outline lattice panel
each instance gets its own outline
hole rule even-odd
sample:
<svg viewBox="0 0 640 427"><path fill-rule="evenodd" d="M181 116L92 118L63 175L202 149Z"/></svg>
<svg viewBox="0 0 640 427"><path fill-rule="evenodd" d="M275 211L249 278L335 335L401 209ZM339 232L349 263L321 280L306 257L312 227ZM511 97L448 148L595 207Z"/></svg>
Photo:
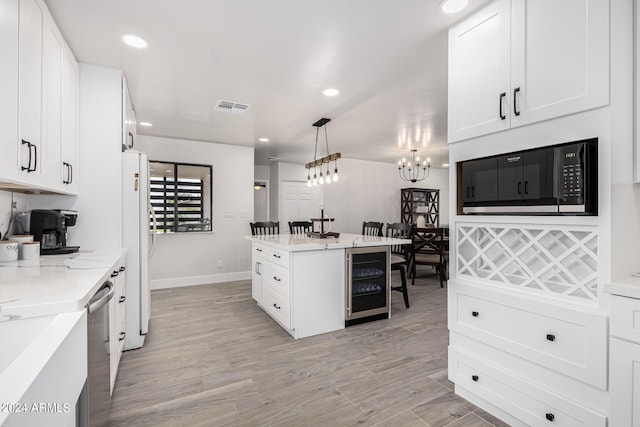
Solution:
<svg viewBox="0 0 640 427"><path fill-rule="evenodd" d="M458 225L456 234L457 250L457 275L475 278L552 294L556 296L586 300L597 302L597 272L598 268L597 255L597 233L593 230L572 230L568 228L555 227L550 229L545 228L504 226L489 224Z"/></svg>

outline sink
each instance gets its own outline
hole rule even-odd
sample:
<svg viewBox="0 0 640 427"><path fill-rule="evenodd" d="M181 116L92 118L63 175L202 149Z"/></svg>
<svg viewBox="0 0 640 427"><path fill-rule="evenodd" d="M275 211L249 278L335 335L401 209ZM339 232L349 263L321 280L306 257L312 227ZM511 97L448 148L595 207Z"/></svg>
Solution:
<svg viewBox="0 0 640 427"><path fill-rule="evenodd" d="M4 405L0 413L0 423L3 427L18 426L64 426L72 424L75 416L75 406L87 376L87 320L85 311L55 315L11 320L0 322L0 403Z"/></svg>

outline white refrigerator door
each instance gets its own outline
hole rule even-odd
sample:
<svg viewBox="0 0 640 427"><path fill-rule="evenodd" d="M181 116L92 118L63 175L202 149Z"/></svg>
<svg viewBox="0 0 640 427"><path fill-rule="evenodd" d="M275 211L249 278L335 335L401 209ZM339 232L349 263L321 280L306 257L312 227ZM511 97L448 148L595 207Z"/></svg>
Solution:
<svg viewBox="0 0 640 427"><path fill-rule="evenodd" d="M123 246L128 249L127 258L126 287L125 294L126 300L125 329L126 333L124 346L125 350L141 347L144 343L144 337L148 330L150 310L150 294L148 266L149 225L148 198L148 161L146 153L127 151L122 153L123 161L123 177L122 181L123 191Z"/></svg>

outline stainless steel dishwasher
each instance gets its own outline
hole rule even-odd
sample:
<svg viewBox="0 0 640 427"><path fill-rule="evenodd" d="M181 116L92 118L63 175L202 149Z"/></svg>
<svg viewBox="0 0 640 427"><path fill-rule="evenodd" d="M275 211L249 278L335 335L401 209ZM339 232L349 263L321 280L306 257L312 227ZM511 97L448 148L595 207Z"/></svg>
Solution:
<svg viewBox="0 0 640 427"><path fill-rule="evenodd" d="M82 393L77 422L78 426L108 426L111 406L110 389L110 361L109 308L108 304L115 292L113 283L107 280L94 295L86 306L88 311L88 378Z"/></svg>

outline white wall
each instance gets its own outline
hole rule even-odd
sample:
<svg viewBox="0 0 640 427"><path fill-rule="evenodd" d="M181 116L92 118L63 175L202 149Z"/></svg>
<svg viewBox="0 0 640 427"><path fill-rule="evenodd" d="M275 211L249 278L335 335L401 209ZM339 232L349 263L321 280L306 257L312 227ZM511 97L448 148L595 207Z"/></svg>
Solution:
<svg viewBox="0 0 640 427"><path fill-rule="evenodd" d="M11 204L12 200L16 202L16 211L19 212L28 210L27 198L23 194L17 193L13 193L6 191L0 191L0 232L4 240L6 232L13 233L19 232L14 223L11 225L12 229L8 230L10 220L12 212L11 209Z"/></svg>
<svg viewBox="0 0 640 427"><path fill-rule="evenodd" d="M249 223L253 215L253 183L254 179L253 148L242 147L220 144L145 136L138 136L138 150L147 152L150 160L208 164L212 165L213 173L213 199L212 218L214 233L180 233L157 236L155 249L150 262L150 274L153 288L158 288L210 283L250 278L251 251L249 242L242 238L250 233ZM218 268L218 260L222 261L222 268Z"/></svg>
<svg viewBox="0 0 640 427"><path fill-rule="evenodd" d="M400 189L410 187L440 189L440 225L447 225L449 221L448 195L449 191L448 178L448 170L432 168L429 176L426 180L415 183L403 181L399 178L396 164L394 164L344 158L338 161L339 175L339 182L323 186L323 202L326 215L336 218L331 230L346 233L361 233L362 221L381 221L387 223L400 222ZM304 166L287 163L280 163L278 168L279 180L306 181L307 176Z"/></svg>

